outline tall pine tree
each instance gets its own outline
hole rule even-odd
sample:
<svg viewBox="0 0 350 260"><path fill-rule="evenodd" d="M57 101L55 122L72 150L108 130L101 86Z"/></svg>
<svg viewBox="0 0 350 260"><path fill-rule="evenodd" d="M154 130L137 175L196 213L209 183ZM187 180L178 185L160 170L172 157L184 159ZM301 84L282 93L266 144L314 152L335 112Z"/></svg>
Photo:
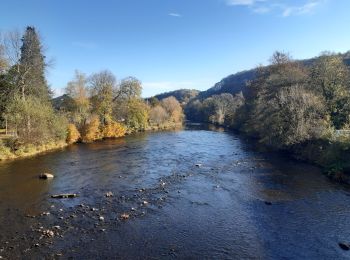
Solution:
<svg viewBox="0 0 350 260"><path fill-rule="evenodd" d="M20 67L21 80L20 85L21 94L23 99L29 95L36 97L44 101L49 101L51 92L48 86L47 82L45 78L45 67L46 69L45 57L43 54L43 47L41 43L38 35L34 27L27 27L22 39L21 56L19 63Z"/></svg>

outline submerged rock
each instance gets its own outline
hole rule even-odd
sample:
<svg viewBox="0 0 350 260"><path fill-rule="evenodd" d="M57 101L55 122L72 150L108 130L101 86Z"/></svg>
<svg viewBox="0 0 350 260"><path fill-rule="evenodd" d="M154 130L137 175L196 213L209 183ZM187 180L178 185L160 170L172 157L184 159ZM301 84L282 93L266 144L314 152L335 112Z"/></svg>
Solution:
<svg viewBox="0 0 350 260"><path fill-rule="evenodd" d="M39 178L42 179L50 179L54 178L54 175L49 173L43 173L39 175Z"/></svg>
<svg viewBox="0 0 350 260"><path fill-rule="evenodd" d="M339 247L344 250L347 251L350 249L350 245L346 243L341 242L337 244L339 245Z"/></svg>
<svg viewBox="0 0 350 260"><path fill-rule="evenodd" d="M122 213L124 214L121 214L120 218L121 216L121 219L125 220L129 219L130 215L126 213Z"/></svg>
<svg viewBox="0 0 350 260"><path fill-rule="evenodd" d="M53 238L54 236L54 232L53 231L48 229L49 230L46 230L42 231L42 234L47 237L49 238Z"/></svg>
<svg viewBox="0 0 350 260"><path fill-rule="evenodd" d="M113 193L111 191L109 192L108 192L104 195L107 197L113 197Z"/></svg>

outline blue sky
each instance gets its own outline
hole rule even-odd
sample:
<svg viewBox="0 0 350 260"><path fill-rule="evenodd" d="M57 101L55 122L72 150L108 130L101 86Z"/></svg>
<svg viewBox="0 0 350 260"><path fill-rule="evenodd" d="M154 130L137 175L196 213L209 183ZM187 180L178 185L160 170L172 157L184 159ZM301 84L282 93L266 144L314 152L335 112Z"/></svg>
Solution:
<svg viewBox="0 0 350 260"><path fill-rule="evenodd" d="M123 0L89 0L34 0L30 1L14 0L3 0L1 4L0 30L24 29L28 24L37 27L47 47L46 55L54 60L54 66L48 71L48 80L56 94L60 94L77 69L88 74L105 69L111 70L119 80L130 75L137 77L143 82L143 96L150 96L154 94L181 88L207 89L227 75L262 64L266 64L272 53L276 50L288 51L293 57L299 59L313 57L326 50L345 52L350 50L350 0Z"/></svg>

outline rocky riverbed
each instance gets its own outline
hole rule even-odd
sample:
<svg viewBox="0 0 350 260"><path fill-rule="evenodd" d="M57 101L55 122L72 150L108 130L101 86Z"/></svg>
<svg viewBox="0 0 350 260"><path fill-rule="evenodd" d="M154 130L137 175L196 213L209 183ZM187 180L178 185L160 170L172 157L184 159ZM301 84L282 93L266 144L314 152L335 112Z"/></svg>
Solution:
<svg viewBox="0 0 350 260"><path fill-rule="evenodd" d="M0 164L0 255L3 259L30 258L34 259L43 258L53 259L80 258L87 259L106 258L132 259L199 258L234 259L240 258L261 259L297 258L320 259L350 258L346 247L350 241L350 230L348 226L350 219L350 192L348 188L329 181L317 168L271 153L260 151L252 144L231 133L219 129L209 130L200 126L192 126L184 130L172 132L150 133L86 145L74 145L65 150L14 162ZM75 198L52 198L51 195L75 193ZM55 174L54 178L43 180L37 177L44 172Z"/></svg>

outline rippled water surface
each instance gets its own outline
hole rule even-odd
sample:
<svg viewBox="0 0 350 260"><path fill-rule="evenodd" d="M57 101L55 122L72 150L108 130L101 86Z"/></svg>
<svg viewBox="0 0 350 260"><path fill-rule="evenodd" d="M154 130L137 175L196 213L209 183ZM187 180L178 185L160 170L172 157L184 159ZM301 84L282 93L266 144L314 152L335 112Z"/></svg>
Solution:
<svg viewBox="0 0 350 260"><path fill-rule="evenodd" d="M102 258L144 258L243 259L327 259L350 258L350 251L344 251L338 247L338 242L350 242L350 194L348 188L332 183L315 167L273 153L259 152L254 145L235 134L218 129L210 129L199 126L189 126L184 130L169 132L146 133L115 140L111 140L85 145L74 145L62 150L30 158L0 164L0 256L11 258L23 257ZM50 229L57 224L60 228L53 238L41 237L40 229ZM50 194L77 193L79 198L58 200L51 199ZM43 172L52 172L56 178L47 181L39 180L37 175ZM125 212L130 216L126 221L120 218ZM106 199L105 194L110 191L115 195ZM50 211L50 216L41 214Z"/></svg>

